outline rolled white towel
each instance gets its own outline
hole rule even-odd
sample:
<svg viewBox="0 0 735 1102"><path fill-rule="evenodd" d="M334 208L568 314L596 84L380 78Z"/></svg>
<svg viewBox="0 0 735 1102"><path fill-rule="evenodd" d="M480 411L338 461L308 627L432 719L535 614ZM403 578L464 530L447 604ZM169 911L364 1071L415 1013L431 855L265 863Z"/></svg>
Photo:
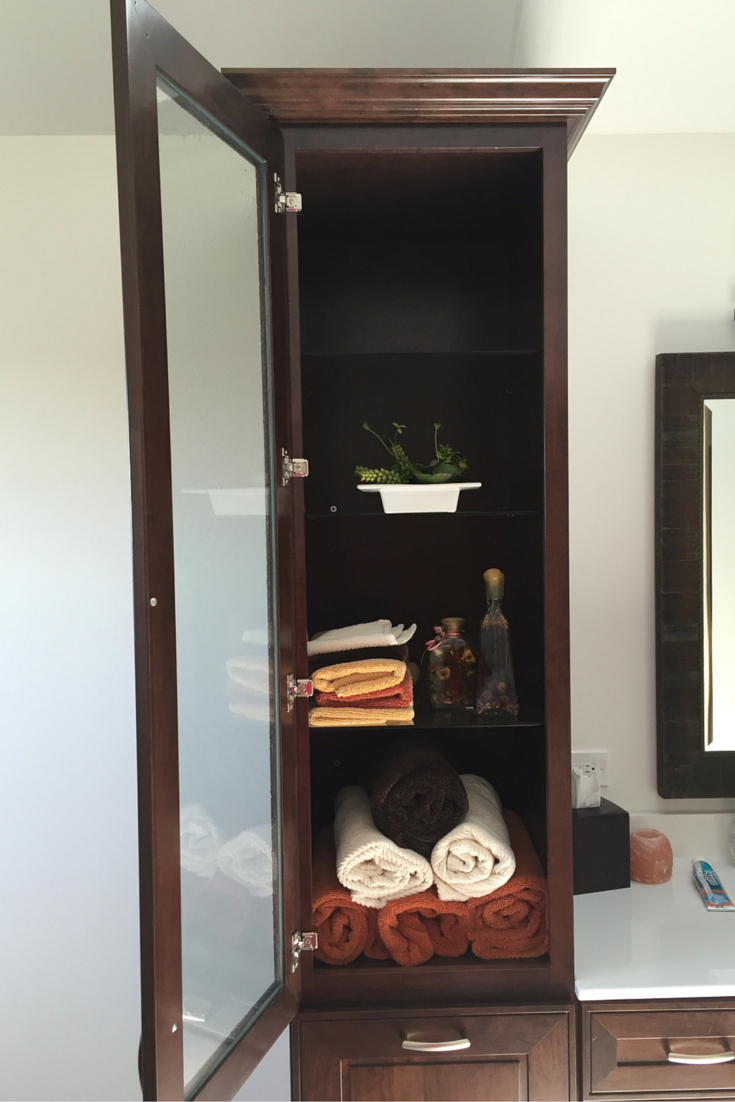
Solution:
<svg viewBox="0 0 735 1102"><path fill-rule="evenodd" d="M181 866L184 870L209 879L214 877L217 867L217 855L221 842L220 834L216 825L202 804L189 804L180 809L180 854Z"/></svg>
<svg viewBox="0 0 735 1102"><path fill-rule="evenodd" d="M309 656L327 653L334 653L371 647L399 646L409 641L413 636L417 628L416 623L405 629L403 624L392 626L388 619L375 621L327 631L307 643L307 652Z"/></svg>
<svg viewBox="0 0 735 1102"><path fill-rule="evenodd" d="M334 828L337 854L337 875L339 880L350 892L355 903L378 909L390 901L423 891L432 886L433 876L429 862L416 852L398 846L377 830L372 819L369 799L365 790L358 786L349 786L338 793L335 803L336 812Z"/></svg>
<svg viewBox="0 0 735 1102"><path fill-rule="evenodd" d="M222 845L217 856L217 863L222 872L233 880L245 886L256 897L266 897L272 895L274 878L272 838L272 830L270 823L242 832Z"/></svg>
<svg viewBox="0 0 735 1102"><path fill-rule="evenodd" d="M448 901L463 901L489 894L506 883L515 872L516 860L510 845L508 831L502 815L502 808L497 792L484 778L466 773L461 778L468 796L468 811L463 821L454 829L436 843L430 857L439 898Z"/></svg>

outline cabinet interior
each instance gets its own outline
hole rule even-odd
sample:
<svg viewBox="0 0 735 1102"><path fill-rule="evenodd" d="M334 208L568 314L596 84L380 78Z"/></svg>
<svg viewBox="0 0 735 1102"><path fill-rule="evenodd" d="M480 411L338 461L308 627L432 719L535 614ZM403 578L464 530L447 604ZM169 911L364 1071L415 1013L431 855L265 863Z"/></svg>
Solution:
<svg viewBox="0 0 735 1102"><path fill-rule="evenodd" d="M298 222L303 438L311 472L305 486L308 633L381 618L419 626L410 646L410 659L420 665L425 644L442 616L464 616L467 634L476 642L485 605L482 571L496 565L506 574L505 612L509 621L521 710L518 720L479 720L473 712L436 711L428 706L425 662L416 692L414 730L439 744L460 771L482 774L496 787L504 804L523 817L542 860L546 860L543 575L543 309L542 164L539 150L298 151L295 177L305 205ZM354 465L390 466L390 458L362 427L364 421L383 433L396 421L407 426L401 440L410 456L427 462L433 451L433 422L442 422L441 437L469 458L468 478L482 482L482 489L461 494L457 514L384 515L377 496L357 492ZM316 831L332 823L334 798L340 787L363 780L397 728L310 729L312 828ZM350 968L390 967L360 958ZM467 957L480 968L498 965Z"/></svg>

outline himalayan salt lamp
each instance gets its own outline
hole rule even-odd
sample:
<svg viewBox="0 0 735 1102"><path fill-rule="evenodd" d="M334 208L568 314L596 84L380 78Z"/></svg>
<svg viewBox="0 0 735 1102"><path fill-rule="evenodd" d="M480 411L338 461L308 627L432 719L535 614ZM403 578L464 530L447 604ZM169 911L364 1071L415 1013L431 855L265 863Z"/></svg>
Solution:
<svg viewBox="0 0 735 1102"><path fill-rule="evenodd" d="M641 829L630 833L630 878L637 882L649 884L658 884L666 882L671 878L673 867L673 854L670 840L661 832L654 829Z"/></svg>

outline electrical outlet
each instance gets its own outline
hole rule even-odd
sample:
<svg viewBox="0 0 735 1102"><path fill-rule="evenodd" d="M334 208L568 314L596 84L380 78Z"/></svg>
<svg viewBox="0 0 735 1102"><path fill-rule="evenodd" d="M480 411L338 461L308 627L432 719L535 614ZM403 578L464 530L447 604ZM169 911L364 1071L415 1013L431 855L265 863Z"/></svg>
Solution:
<svg viewBox="0 0 735 1102"><path fill-rule="evenodd" d="M601 787L608 786L608 753L605 749L598 751L580 751L572 753L572 767L581 768L584 774L595 775Z"/></svg>

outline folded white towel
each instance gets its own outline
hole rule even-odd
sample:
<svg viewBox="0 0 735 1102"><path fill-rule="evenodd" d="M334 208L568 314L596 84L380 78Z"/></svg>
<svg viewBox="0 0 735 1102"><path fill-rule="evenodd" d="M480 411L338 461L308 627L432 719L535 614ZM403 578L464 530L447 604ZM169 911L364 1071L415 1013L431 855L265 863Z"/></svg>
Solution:
<svg viewBox="0 0 735 1102"><path fill-rule="evenodd" d="M465 773L461 778L468 796L468 811L462 823L437 842L431 854L431 863L439 899L451 901L463 901L489 894L506 883L514 873L516 865L498 794L484 778Z"/></svg>
<svg viewBox="0 0 735 1102"><path fill-rule="evenodd" d="M267 704L252 703L244 701L231 701L228 706L231 713L262 723L270 722L271 718L271 706Z"/></svg>
<svg viewBox="0 0 735 1102"><path fill-rule="evenodd" d="M235 881L245 886L255 897L268 897L273 893L274 871L272 840L272 829L269 823L268 824L244 831L221 846L217 856L217 863L222 872Z"/></svg>
<svg viewBox="0 0 735 1102"><path fill-rule="evenodd" d="M180 810L180 857L182 869L206 878L213 878L217 868L217 855L221 842L218 828L202 805L198 804L189 804Z"/></svg>
<svg viewBox="0 0 735 1102"><path fill-rule="evenodd" d="M270 668L268 662L261 658L244 656L226 659L226 668L229 679L238 686L251 692L268 696L270 692Z"/></svg>
<svg viewBox="0 0 735 1102"><path fill-rule="evenodd" d="M433 878L429 862L416 852L399 847L378 831L374 824L366 791L359 786L349 786L338 793L335 803L336 814L334 827L337 856L337 877L344 886L349 889L353 902L374 908L380 908L390 901L423 891L431 886Z"/></svg>
<svg viewBox="0 0 735 1102"><path fill-rule="evenodd" d="M325 632L307 643L307 652L309 656L327 653L339 652L370 647L381 647L402 645L410 640L418 627L414 624L405 629L403 624L392 626L390 620L378 620L372 622L354 625Z"/></svg>

